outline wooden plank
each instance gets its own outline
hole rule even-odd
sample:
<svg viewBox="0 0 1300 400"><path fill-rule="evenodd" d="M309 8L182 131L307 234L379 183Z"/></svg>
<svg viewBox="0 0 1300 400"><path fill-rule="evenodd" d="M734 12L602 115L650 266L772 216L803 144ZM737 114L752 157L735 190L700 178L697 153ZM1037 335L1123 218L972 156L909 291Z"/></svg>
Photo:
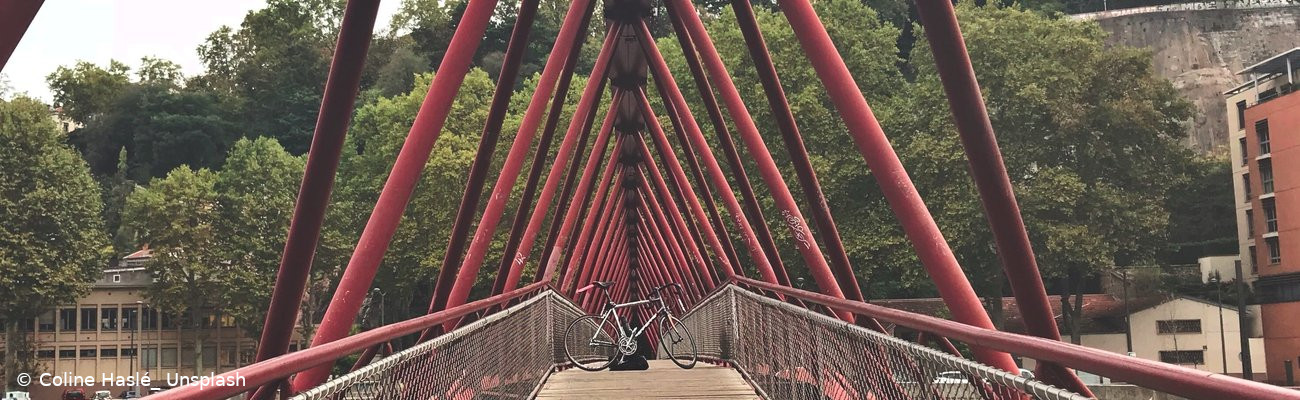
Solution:
<svg viewBox="0 0 1300 400"><path fill-rule="evenodd" d="M686 398L701 399L759 399L758 395L736 370L700 362L690 370L679 368L669 360L651 360L647 371L611 371L589 372L575 368L552 374L538 394L537 399L682 399Z"/></svg>

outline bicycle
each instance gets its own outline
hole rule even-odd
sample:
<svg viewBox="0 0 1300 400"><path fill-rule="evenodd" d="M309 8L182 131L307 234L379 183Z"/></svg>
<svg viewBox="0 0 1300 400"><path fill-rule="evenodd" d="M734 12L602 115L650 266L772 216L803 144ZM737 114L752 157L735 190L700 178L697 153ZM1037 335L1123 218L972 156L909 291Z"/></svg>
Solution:
<svg viewBox="0 0 1300 400"><path fill-rule="evenodd" d="M637 352L637 340L653 322L659 319L660 345L675 364L684 369L694 368L698 358L696 345L691 334L680 320L672 314L669 306L661 292L665 289L673 289L675 295L680 295L681 285L673 283L653 288L649 299L620 304L614 303L608 292L613 283L597 281L578 291L580 293L597 287L605 294L607 308L599 315L585 315L574 320L566 329L564 343L567 358L574 366L587 371L599 371L609 367L617 358L629 356ZM617 313L618 309L644 305L659 302L659 309L637 329L625 329ZM676 298L678 306L684 310L681 300Z"/></svg>

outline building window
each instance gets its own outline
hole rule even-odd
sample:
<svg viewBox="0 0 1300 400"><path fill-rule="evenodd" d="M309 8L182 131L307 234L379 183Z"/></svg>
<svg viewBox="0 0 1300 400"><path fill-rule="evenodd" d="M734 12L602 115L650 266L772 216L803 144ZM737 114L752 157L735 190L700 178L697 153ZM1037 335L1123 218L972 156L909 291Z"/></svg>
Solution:
<svg viewBox="0 0 1300 400"><path fill-rule="evenodd" d="M96 354L97 352L95 346L91 346L87 347L82 347L79 352L80 358L85 359L92 359L96 358Z"/></svg>
<svg viewBox="0 0 1300 400"><path fill-rule="evenodd" d="M158 322L159 314L157 310L149 307L145 307L142 313L142 328L150 330L158 329Z"/></svg>
<svg viewBox="0 0 1300 400"><path fill-rule="evenodd" d="M1269 233L1278 232L1278 223L1277 218L1276 203L1274 198L1263 199L1262 203L1265 215L1266 230L1265 232Z"/></svg>
<svg viewBox="0 0 1300 400"><path fill-rule="evenodd" d="M121 357L137 357L137 349L128 347L122 347L120 353Z"/></svg>
<svg viewBox="0 0 1300 400"><path fill-rule="evenodd" d="M217 355L217 350L215 345L205 345L202 349L202 365L205 369L208 368L216 368L218 364Z"/></svg>
<svg viewBox="0 0 1300 400"><path fill-rule="evenodd" d="M55 315L54 310L49 310L38 315L37 320L37 327L40 332L55 332Z"/></svg>
<svg viewBox="0 0 1300 400"><path fill-rule="evenodd" d="M1259 162L1259 168L1261 180L1261 194L1268 194L1274 192L1273 175L1273 171L1271 167L1271 159L1266 159Z"/></svg>
<svg viewBox="0 0 1300 400"><path fill-rule="evenodd" d="M1258 95L1257 100L1259 102L1264 102L1272 99L1277 97L1278 95L1276 88L1271 88L1260 92Z"/></svg>
<svg viewBox="0 0 1300 400"><path fill-rule="evenodd" d="M1157 321L1158 334L1196 333L1201 333L1201 320L1197 319L1184 319L1182 320L1163 320Z"/></svg>
<svg viewBox="0 0 1300 400"><path fill-rule="evenodd" d="M112 277L112 282L115 283L120 283L121 281L121 275L119 274L114 274Z"/></svg>
<svg viewBox="0 0 1300 400"><path fill-rule="evenodd" d="M1257 250L1256 246L1251 245L1253 246L1249 246L1249 255L1250 269L1253 274L1258 272L1257 254Z"/></svg>
<svg viewBox="0 0 1300 400"><path fill-rule="evenodd" d="M1247 143L1244 137L1239 139L1239 146L1241 157L1241 165L1245 166L1248 162L1249 156L1248 158Z"/></svg>
<svg viewBox="0 0 1300 400"><path fill-rule="evenodd" d="M86 332L94 332L98 330L98 321L97 308L92 307L81 308L81 331Z"/></svg>
<svg viewBox="0 0 1300 400"><path fill-rule="evenodd" d="M19 330L23 332L35 332L35 320L30 318L19 319L18 324Z"/></svg>
<svg viewBox="0 0 1300 400"><path fill-rule="evenodd" d="M158 368L158 349L155 347L147 346L141 349L140 366L145 369Z"/></svg>
<svg viewBox="0 0 1300 400"><path fill-rule="evenodd" d="M1252 193L1249 173L1244 173L1242 177L1244 192L1244 201L1248 203L1251 201Z"/></svg>
<svg viewBox="0 0 1300 400"><path fill-rule="evenodd" d="M56 353L54 349L39 349L36 354L38 359L54 359Z"/></svg>
<svg viewBox="0 0 1300 400"><path fill-rule="evenodd" d="M1239 130L1245 129L1245 116L1246 102L1247 101L1243 100L1236 103L1237 113L1237 126ZM1243 154L1244 152L1244 145L1243 147Z"/></svg>
<svg viewBox="0 0 1300 400"><path fill-rule="evenodd" d="M161 351L161 366L167 368L176 367L177 361L178 352L176 347L164 347Z"/></svg>
<svg viewBox="0 0 1300 400"><path fill-rule="evenodd" d="M1252 237L1254 236L1253 211L1251 210L1245 210L1245 216L1247 228L1247 236Z"/></svg>
<svg viewBox="0 0 1300 400"><path fill-rule="evenodd" d="M112 308L103 308L101 311L101 331L116 331L118 326L118 309L114 307Z"/></svg>
<svg viewBox="0 0 1300 400"><path fill-rule="evenodd" d="M58 353L59 359L76 359L77 353L75 347L60 347Z"/></svg>
<svg viewBox="0 0 1300 400"><path fill-rule="evenodd" d="M1275 265L1280 263L1281 259L1281 251L1278 239L1278 237L1268 237L1270 238L1265 238L1265 242L1268 248L1269 254L1269 261L1271 265Z"/></svg>
<svg viewBox="0 0 1300 400"><path fill-rule="evenodd" d="M165 312L161 314L161 325L162 329L173 329L177 327L176 323L175 318L173 318L171 314Z"/></svg>
<svg viewBox="0 0 1300 400"><path fill-rule="evenodd" d="M1188 351L1184 351L1160 351L1159 353L1160 361L1163 362L1172 364L1195 365L1200 365L1204 364L1204 350L1192 350Z"/></svg>
<svg viewBox="0 0 1300 400"><path fill-rule="evenodd" d="M77 327L77 313L76 309L61 309L59 315L60 332L75 332Z"/></svg>
<svg viewBox="0 0 1300 400"><path fill-rule="evenodd" d="M100 354L99 352L101 358L118 358L118 349L114 347L107 347L107 346L100 349Z"/></svg>
<svg viewBox="0 0 1300 400"><path fill-rule="evenodd" d="M135 307L124 307L122 310L122 329L133 331L137 329L138 323L139 309Z"/></svg>
<svg viewBox="0 0 1300 400"><path fill-rule="evenodd" d="M1266 120L1261 120L1256 122L1255 123L1255 128L1258 141L1260 155L1271 154L1269 139L1270 140L1268 121Z"/></svg>

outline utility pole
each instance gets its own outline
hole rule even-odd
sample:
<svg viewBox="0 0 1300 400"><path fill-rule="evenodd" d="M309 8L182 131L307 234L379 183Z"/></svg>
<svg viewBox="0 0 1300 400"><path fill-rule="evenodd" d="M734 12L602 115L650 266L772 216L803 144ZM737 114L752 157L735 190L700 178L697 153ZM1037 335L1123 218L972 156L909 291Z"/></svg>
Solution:
<svg viewBox="0 0 1300 400"><path fill-rule="evenodd" d="M1239 336L1241 352L1240 357L1242 364L1242 378L1249 380L1253 380L1253 371L1249 339L1250 325L1246 317L1247 313L1246 306L1246 296L1247 286L1243 274L1241 260L1235 261L1235 270L1237 290L1237 307L1239 318Z"/></svg>
<svg viewBox="0 0 1300 400"><path fill-rule="evenodd" d="M1221 283L1222 283L1220 273L1216 270L1211 278L1211 283L1215 284L1216 294L1216 299L1218 311L1220 338L1222 369L1223 374L1228 374L1227 367L1226 346L1226 342L1223 319L1223 310L1224 306L1222 302Z"/></svg>
<svg viewBox="0 0 1300 400"><path fill-rule="evenodd" d="M1122 291L1125 328L1126 349L1128 356L1134 356L1131 331L1130 316L1128 300L1128 287L1129 285L1127 268L1121 270L1122 274Z"/></svg>

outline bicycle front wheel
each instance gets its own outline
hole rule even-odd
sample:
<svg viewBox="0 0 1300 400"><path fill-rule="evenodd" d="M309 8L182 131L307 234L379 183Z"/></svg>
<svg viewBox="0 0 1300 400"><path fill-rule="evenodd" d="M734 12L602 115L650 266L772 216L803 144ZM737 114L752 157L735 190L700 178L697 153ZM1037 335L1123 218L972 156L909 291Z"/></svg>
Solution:
<svg viewBox="0 0 1300 400"><path fill-rule="evenodd" d="M620 334L612 320L602 320L600 316L586 315L575 320L567 327L564 339L564 345L567 358L574 366L587 371L599 371L605 369L616 360L620 353L617 345Z"/></svg>
<svg viewBox="0 0 1300 400"><path fill-rule="evenodd" d="M661 346L675 364L684 369L690 369L695 366L698 356L696 345L691 334L682 321L673 316L669 315L660 324Z"/></svg>

